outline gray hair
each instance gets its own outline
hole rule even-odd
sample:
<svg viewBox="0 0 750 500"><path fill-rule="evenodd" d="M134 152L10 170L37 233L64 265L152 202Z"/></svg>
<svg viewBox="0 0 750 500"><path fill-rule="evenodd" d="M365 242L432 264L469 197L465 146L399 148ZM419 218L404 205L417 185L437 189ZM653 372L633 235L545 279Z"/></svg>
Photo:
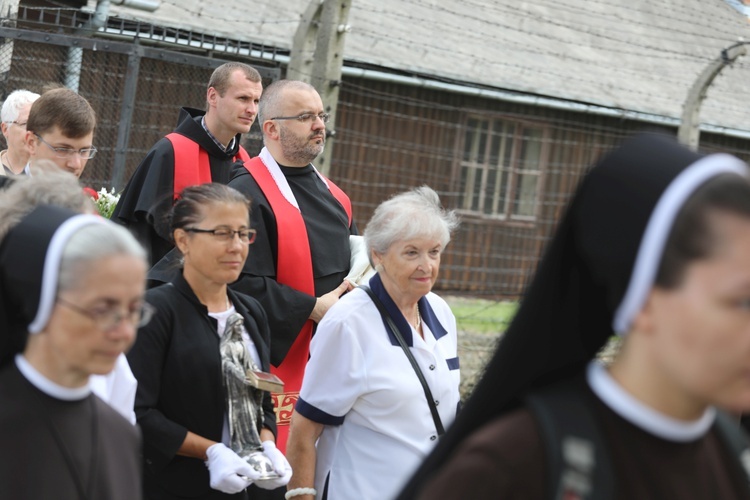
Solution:
<svg viewBox="0 0 750 500"><path fill-rule="evenodd" d="M39 161L32 169L33 176L17 176L5 190L0 192L0 211L3 215L0 219L0 240L27 215L40 205L50 205L57 206L81 213L96 213L93 204L89 197L85 195L77 179L73 174L59 169L51 162ZM124 254L142 258L146 263L146 252L128 230L105 219L101 219L104 224L91 224L83 227L70 237L62 252L58 284L58 291L74 288L79 283L87 264L100 258L115 254Z"/></svg>
<svg viewBox="0 0 750 500"><path fill-rule="evenodd" d="M84 213L91 213L95 212L91 199L85 195L77 179L74 174L62 170L49 160L40 160L31 169L32 176L16 176L4 191L0 192L0 220L0 240L26 215L39 205L53 205Z"/></svg>
<svg viewBox="0 0 750 500"><path fill-rule="evenodd" d="M284 95L288 90L305 91L312 91L317 93L316 88L305 82L297 80L277 80L264 89L259 102L258 119L259 123L262 127L263 122L278 114L284 100Z"/></svg>
<svg viewBox="0 0 750 500"><path fill-rule="evenodd" d="M372 262L372 251L382 254L386 252L393 243L420 237L435 237L441 240L441 250L450 242L451 233L459 226L459 219L454 211L447 211L442 208L438 194L432 189L425 185L406 192L400 193L381 203L375 210L365 229L364 238L369 258Z"/></svg>
<svg viewBox="0 0 750 500"><path fill-rule="evenodd" d="M10 93L5 100L0 111L0 119L2 122L9 123L17 120L20 112L21 108L36 101L40 96L39 94L23 89L19 89Z"/></svg>
<svg viewBox="0 0 750 500"><path fill-rule="evenodd" d="M81 282L83 277L86 276L91 263L99 259L115 255L123 255L130 256L140 259L146 264L146 251L129 231L125 228L103 218L101 224L92 224L84 226L74 233L70 238L62 251L59 270L57 292L75 289Z"/></svg>

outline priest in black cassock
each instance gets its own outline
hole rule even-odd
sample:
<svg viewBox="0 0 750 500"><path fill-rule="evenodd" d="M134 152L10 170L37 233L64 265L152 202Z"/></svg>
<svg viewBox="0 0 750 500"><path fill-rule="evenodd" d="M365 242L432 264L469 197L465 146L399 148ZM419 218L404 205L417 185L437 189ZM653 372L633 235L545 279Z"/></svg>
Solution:
<svg viewBox="0 0 750 500"><path fill-rule="evenodd" d="M277 411L278 447L284 451L293 407L298 397L314 326L350 286L344 279L349 271L350 259L349 234L356 234L356 227L352 220L350 200L344 192L317 171L311 162L323 151L325 140L325 124L328 118L319 95L313 87L301 81L280 80L266 88L260 101L259 118L265 146L259 155L237 172L229 184L252 199L251 227L257 230L257 239L251 247L242 275L232 287L259 300L267 312L271 331L271 368L285 383L284 394L273 394Z"/></svg>
<svg viewBox="0 0 750 500"><path fill-rule="evenodd" d="M158 141L137 168L124 190L112 216L112 220L128 227L146 249L152 266L173 248L166 218L175 197L187 186L215 182L226 184L230 179L236 160L248 161L250 157L240 145L241 135L249 131L255 119L262 87L260 74L252 67L242 63L230 62L219 66L212 75L207 88L207 111L190 108L181 108L176 130Z"/></svg>

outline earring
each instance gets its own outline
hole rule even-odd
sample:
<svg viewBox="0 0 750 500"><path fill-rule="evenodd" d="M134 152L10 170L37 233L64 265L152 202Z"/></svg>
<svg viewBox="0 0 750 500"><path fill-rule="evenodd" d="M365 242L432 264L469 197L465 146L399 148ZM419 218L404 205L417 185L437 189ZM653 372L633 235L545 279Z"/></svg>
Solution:
<svg viewBox="0 0 750 500"><path fill-rule="evenodd" d="M382 263L379 263L374 266L375 271L379 273L382 272L383 268L383 267Z"/></svg>

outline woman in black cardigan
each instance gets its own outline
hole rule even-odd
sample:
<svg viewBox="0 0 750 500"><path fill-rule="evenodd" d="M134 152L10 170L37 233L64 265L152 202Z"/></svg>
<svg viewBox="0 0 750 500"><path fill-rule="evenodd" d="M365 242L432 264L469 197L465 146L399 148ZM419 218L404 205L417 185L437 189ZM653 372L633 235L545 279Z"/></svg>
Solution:
<svg viewBox="0 0 750 500"><path fill-rule="evenodd" d="M248 499L246 489L251 483L263 489L275 489L287 483L291 473L288 462L275 446L275 418L270 393L264 393L262 402L264 417L258 428L263 447L263 453L269 457L280 478L257 480L257 472L228 447L229 442L226 397L222 381L220 338L228 318L236 312L244 318L244 339L249 354L263 371L269 371L270 334L265 313L256 299L232 291L226 286L237 279L255 234L249 227L249 202L239 192L218 183L185 188L173 209L170 223L176 246L183 255L182 273L172 282L148 291L146 300L158 310L153 321L139 331L138 338L127 358L138 381L135 411L144 436L145 496L149 499L193 498L210 499L229 498Z"/></svg>

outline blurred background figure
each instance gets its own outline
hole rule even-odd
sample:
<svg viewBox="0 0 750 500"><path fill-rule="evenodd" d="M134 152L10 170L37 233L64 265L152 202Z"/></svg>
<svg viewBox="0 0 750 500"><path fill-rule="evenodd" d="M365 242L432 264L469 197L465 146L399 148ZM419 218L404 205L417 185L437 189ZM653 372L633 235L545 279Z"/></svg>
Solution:
<svg viewBox="0 0 750 500"><path fill-rule="evenodd" d="M644 134L631 139L588 172L564 215L516 315L501 342L482 379L454 425L399 498L484 499L611 498L750 499L746 454L748 449L736 417L728 418L719 407L738 414L750 407L750 185L747 165L727 154L701 156L666 136ZM609 368L594 359L595 355L613 334L623 335L621 350Z"/></svg>
<svg viewBox="0 0 750 500"><path fill-rule="evenodd" d="M7 450L0 459L0 488L18 498L102 498L127 500L141 497L140 441L138 430L108 405L92 394L89 382L90 374L109 374L121 354L134 342L137 327L148 322L152 310L143 301L146 267L145 252L126 230L98 216L78 213L43 204L24 216L0 238L0 285L3 324L0 330L12 340L4 344L0 373L0 438Z"/></svg>
<svg viewBox="0 0 750 500"><path fill-rule="evenodd" d="M364 237L370 259L377 273L369 282L374 299L362 288L355 289L334 304L320 323L311 345L311 356L306 369L300 396L293 417L287 453L294 472L287 496L302 499L319 498L391 498L435 444L442 429L453 421L459 405L459 370L456 321L447 304L431 291L438 277L441 255L458 223L455 214L442 210L437 193L425 186L395 196L379 205L367 226ZM411 353L431 392L437 414L434 418L424 389L404 350ZM396 334L401 334L406 346L402 348ZM388 325L391 320L396 332Z"/></svg>
<svg viewBox="0 0 750 500"><path fill-rule="evenodd" d="M249 202L242 194L222 184L212 183L185 188L172 209L170 220L175 246L183 255L181 271L172 282L149 290L146 298L157 309L157 317L139 332L139 338L127 356L138 382L135 412L144 434L145 497L149 499L175 499L188 497L197 499L248 498L246 488L252 484L263 489L275 489L285 485L291 475L289 464L275 445L275 417L270 393L266 392L262 402L264 413L258 429L264 452L271 460L280 478L258 481L258 473L229 448L230 440L225 389L223 383L220 343L228 318L238 312L244 320L243 337L250 357L264 371L269 371L270 333L264 311L255 299L229 289L226 285L237 280L256 234L249 226Z"/></svg>
<svg viewBox="0 0 750 500"><path fill-rule="evenodd" d="M0 113L0 129L6 141L7 149L0 151L0 161L3 167L0 175L11 175L28 174L27 168L29 153L25 145L26 127L31 106L40 95L27 90L19 89L10 93L3 103Z"/></svg>

